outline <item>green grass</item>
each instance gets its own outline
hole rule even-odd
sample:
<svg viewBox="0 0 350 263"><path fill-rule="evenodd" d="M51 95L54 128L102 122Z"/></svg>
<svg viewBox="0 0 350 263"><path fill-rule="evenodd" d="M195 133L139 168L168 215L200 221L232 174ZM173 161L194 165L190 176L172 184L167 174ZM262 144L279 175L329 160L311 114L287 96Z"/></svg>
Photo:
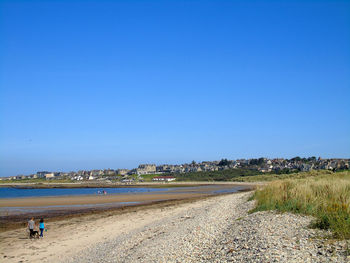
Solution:
<svg viewBox="0 0 350 263"><path fill-rule="evenodd" d="M263 174L262 173L256 170L246 169L237 168L235 169L230 169L219 171L211 171L195 172L176 174L168 174L176 177L176 181L206 181L210 182L221 181L227 181L240 180L237 178L241 178L250 176L254 177L258 175Z"/></svg>
<svg viewBox="0 0 350 263"><path fill-rule="evenodd" d="M141 178L142 176L144 182L152 182L153 177L159 176L163 176L159 174L144 174L146 175L141 175Z"/></svg>
<svg viewBox="0 0 350 263"><path fill-rule="evenodd" d="M277 174L271 173L259 174L251 176L247 176L232 178L231 182L232 181L243 182L267 182L279 180L290 179L300 179L305 178L314 177L322 175L329 175L334 173L332 171L324 170L318 170L320 171L312 170L314 171L306 172L298 172L286 174Z"/></svg>
<svg viewBox="0 0 350 263"><path fill-rule="evenodd" d="M314 216L316 219L313 226L323 229L331 229L335 238L346 239L350 239L350 171L335 173L323 171L308 173L300 173L290 177L285 175L281 180L276 180L257 190L254 194L253 198L257 200L257 207L252 211L273 210L277 210L283 212L292 212Z"/></svg>
<svg viewBox="0 0 350 263"><path fill-rule="evenodd" d="M72 183L77 182L69 179L62 179L58 180L53 179L47 180L43 178L37 178L35 179L25 179L7 180L0 180L0 184L23 183L59 183Z"/></svg>
<svg viewBox="0 0 350 263"><path fill-rule="evenodd" d="M244 169L227 169L229 170L215 171L192 172L186 173L173 173L155 174L151 174L141 175L141 176L145 182L151 182L154 176L172 176L176 177L176 182L188 182L205 181L209 182L220 181L230 181L234 178L237 178L247 176L254 176L262 173L256 170ZM137 178L136 174L131 176L132 177Z"/></svg>

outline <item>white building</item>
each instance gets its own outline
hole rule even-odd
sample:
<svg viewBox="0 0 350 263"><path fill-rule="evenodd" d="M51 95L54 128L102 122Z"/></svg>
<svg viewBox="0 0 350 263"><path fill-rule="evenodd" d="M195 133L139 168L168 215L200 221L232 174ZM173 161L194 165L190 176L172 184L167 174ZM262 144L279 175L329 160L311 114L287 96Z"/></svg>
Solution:
<svg viewBox="0 0 350 263"><path fill-rule="evenodd" d="M176 179L176 178L172 176L155 176L157 177L153 177L152 181L166 181L164 182L175 181Z"/></svg>

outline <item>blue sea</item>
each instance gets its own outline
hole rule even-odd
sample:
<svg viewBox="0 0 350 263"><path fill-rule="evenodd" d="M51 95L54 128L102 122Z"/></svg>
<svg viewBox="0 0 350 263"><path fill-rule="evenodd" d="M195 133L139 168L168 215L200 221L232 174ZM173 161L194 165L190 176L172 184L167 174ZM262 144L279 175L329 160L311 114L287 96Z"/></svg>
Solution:
<svg viewBox="0 0 350 263"><path fill-rule="evenodd" d="M175 190L179 193L185 193L195 189L200 189L202 193L218 194L227 193L231 193L236 192L245 188L244 186L229 186L224 189L221 187L211 185L211 186L178 187L161 188L143 187L132 187L124 188L126 187L106 188L42 188L38 189L32 188L0 187L0 198L42 197L49 196L63 196L92 195L96 195L100 192L106 191L108 195L109 194L134 194L141 193L164 192L170 192ZM219 188L216 190L212 190L216 188L215 187ZM208 187L212 188L208 191Z"/></svg>
<svg viewBox="0 0 350 263"><path fill-rule="evenodd" d="M142 188L138 187L122 188L51 188L45 189L47 188L41 189L28 188L24 189L22 188L6 187L0 187L0 198L7 198L28 197L32 197L55 196L61 196L84 195L91 195L98 194L98 191L102 192L104 190L109 194L127 194L151 192L168 191L176 188L150 188L146 187Z"/></svg>

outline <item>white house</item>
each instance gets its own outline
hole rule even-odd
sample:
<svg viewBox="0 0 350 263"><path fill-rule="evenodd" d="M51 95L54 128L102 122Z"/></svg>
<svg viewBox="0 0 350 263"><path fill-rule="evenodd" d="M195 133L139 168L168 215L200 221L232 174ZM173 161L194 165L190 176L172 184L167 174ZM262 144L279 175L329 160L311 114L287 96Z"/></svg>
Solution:
<svg viewBox="0 0 350 263"><path fill-rule="evenodd" d="M168 182L171 181L175 181L176 179L175 177L171 176L155 176L157 177L153 177L152 181L164 181Z"/></svg>

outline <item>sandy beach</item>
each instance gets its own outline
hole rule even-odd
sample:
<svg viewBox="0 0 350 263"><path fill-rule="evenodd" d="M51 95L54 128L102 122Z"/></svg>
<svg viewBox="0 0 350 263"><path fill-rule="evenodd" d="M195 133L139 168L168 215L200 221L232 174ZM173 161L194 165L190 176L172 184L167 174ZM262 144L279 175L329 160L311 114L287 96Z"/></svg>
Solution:
<svg viewBox="0 0 350 263"><path fill-rule="evenodd" d="M251 192L246 192L182 201L171 201L138 208L129 207L122 213L102 213L47 223L48 230L43 239L35 240L29 240L25 228L0 233L0 256L2 262L127 262L347 262L344 244L340 242L326 242L320 237L325 236L325 232L309 229L308 225L312 218L290 214L278 214L271 212L248 213L254 205L254 201L248 201Z"/></svg>
<svg viewBox="0 0 350 263"><path fill-rule="evenodd" d="M28 219L33 216L37 218L45 218L51 221L56 221L68 217L73 217L123 209L129 206L138 207L167 201L186 200L190 200L197 199L232 191L246 191L255 187L252 185L230 184L189 185L193 187L186 187L160 188L156 191L145 190L144 192L132 192L122 193L102 195L95 194L83 195L65 195L28 197L0 198L0 232L25 226ZM55 193L55 189L52 189L48 192ZM163 185L154 185L158 187Z"/></svg>
<svg viewBox="0 0 350 263"><path fill-rule="evenodd" d="M181 201L179 195L169 195L173 200L150 203L149 205L133 206L127 206L121 209L79 216L68 217L65 219L46 223L47 230L43 239L29 239L26 227L21 228L0 233L0 258L5 262L63 262L72 258L80 251L94 244L107 240L112 236L119 236L144 226L160 218L183 210L190 204L196 204L196 201L201 200L206 196L199 194L195 194L181 195ZM120 200L126 197L112 196L102 196L102 198ZM157 198L157 195L149 195L149 198ZM70 201L64 197L60 201ZM39 202L44 202L42 198L37 198ZM82 196L75 198L81 201ZM13 204L20 204L13 202Z"/></svg>

